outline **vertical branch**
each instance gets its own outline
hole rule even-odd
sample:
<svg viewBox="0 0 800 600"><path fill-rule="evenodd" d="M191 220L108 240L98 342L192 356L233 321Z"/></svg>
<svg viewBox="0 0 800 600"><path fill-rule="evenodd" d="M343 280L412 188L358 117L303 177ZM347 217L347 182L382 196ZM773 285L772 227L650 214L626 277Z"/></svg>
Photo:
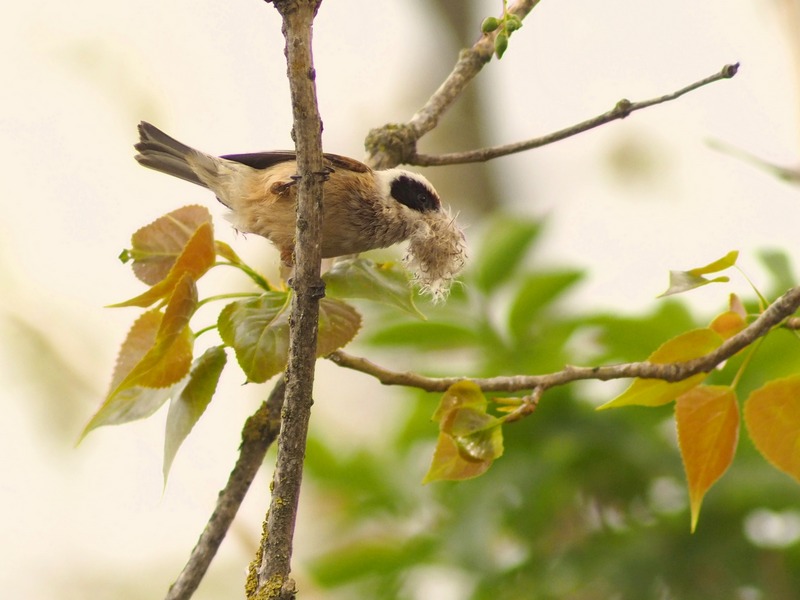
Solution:
<svg viewBox="0 0 800 600"><path fill-rule="evenodd" d="M325 293L320 277L323 173L321 135L321 121L318 109L311 46L313 21L321 0L272 0L283 20L282 31L286 41L285 49L294 119L293 134L296 143L298 176L295 269L292 285L294 291L290 317L290 342L281 430L278 439L278 457L272 485L272 497L260 550L260 563L248 579L248 597L290 599L295 597L294 582L289 578L294 532L312 398L319 309L319 300Z"/></svg>

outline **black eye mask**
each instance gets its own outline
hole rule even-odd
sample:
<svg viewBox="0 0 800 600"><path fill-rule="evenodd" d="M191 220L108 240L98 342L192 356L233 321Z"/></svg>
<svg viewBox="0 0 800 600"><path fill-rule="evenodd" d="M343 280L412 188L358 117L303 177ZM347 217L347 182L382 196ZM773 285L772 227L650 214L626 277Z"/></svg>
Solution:
<svg viewBox="0 0 800 600"><path fill-rule="evenodd" d="M423 183L413 178L404 175L400 175L392 182L390 192L392 197L402 204L416 211L424 213L432 211L436 211L440 209L440 201L437 195L427 186Z"/></svg>

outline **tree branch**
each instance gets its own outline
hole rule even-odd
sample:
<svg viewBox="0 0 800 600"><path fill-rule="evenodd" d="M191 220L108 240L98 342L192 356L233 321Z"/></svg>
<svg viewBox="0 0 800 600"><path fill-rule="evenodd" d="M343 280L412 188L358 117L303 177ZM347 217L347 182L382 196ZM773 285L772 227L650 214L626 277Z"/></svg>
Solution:
<svg viewBox="0 0 800 600"><path fill-rule="evenodd" d="M320 277L321 251L323 168L321 136L322 124L318 109L312 53L312 25L321 0L271 0L283 19L282 31L286 40L285 49L293 112L293 134L296 146L298 175L295 270L291 284L294 291L290 316L290 338L288 362L286 372L286 394L278 443L278 457L272 485L272 495L263 538L255 578L252 567L247 586L247 597L293 599L296 593L294 581L289 578L295 525L312 399L319 313L319 300L324 294L324 285Z"/></svg>
<svg viewBox="0 0 800 600"><path fill-rule="evenodd" d="M263 461L268 449L277 436L280 428L280 414L284 399L285 382L282 376L276 384L267 400L261 404L257 411L246 420L242 432L242 441L237 461L224 488L219 494L215 508L185 566L167 593L165 600L187 600L192 596L208 569Z"/></svg>
<svg viewBox="0 0 800 600"><path fill-rule="evenodd" d="M632 102L623 98L609 111L582 122L541 137L519 142L469 151L436 155L427 155L414 152L408 159L408 164L420 166L437 166L481 162L547 145L584 132L615 120L623 119L636 111L673 100L699 88L720 80L732 78L738 72L739 63L725 65L720 71L674 92L644 101Z"/></svg>
<svg viewBox="0 0 800 600"><path fill-rule="evenodd" d="M650 378L673 382L682 380L702 372L709 372L717 366L768 333L771 329L793 314L800 306L800 286L789 290L774 302L750 325L724 342L715 350L701 357L685 362L659 364L646 361L607 366L593 367L566 366L563 370L543 375L522 375L472 379L483 391L502 391L509 392L536 389L541 391L575 381L591 379L604 381L623 378ZM417 388L431 392L445 392L451 385L468 378L464 377L431 378L412 372L398 372L389 370L363 358L350 355L341 351L335 351L327 357L337 365L371 375L386 385L400 385Z"/></svg>
<svg viewBox="0 0 800 600"><path fill-rule="evenodd" d="M391 168L399 164L414 164L409 159L416 154L416 143L423 136L436 127L442 115L460 96L464 90L490 60L494 54L494 41L498 31L481 35L472 47L462 50L452 71L445 80L422 107L412 117L407 124L402 125L392 124L370 131L366 140L368 154L367 163L377 169ZM523 20L539 2L539 0L518 0L507 11Z"/></svg>

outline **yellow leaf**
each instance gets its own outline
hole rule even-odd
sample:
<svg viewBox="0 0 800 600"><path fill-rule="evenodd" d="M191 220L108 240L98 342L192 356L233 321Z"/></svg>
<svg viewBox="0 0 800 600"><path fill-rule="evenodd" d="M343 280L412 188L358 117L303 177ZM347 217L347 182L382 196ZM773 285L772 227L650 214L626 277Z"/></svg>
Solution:
<svg viewBox="0 0 800 600"><path fill-rule="evenodd" d="M464 457L454 439L445 433L440 432L430 468L423 480L423 484L438 480L462 480L476 477L484 473L491 465L493 461L489 460L469 460Z"/></svg>
<svg viewBox="0 0 800 600"><path fill-rule="evenodd" d="M740 313L733 310L729 310L718 315L709 326L709 328L719 334L723 339L727 339L743 330L748 325Z"/></svg>
<svg viewBox="0 0 800 600"><path fill-rule="evenodd" d="M136 385L153 388L165 387L178 382L188 373L192 358L193 337L188 325L197 305L197 291L194 282L189 275L184 274L176 285L170 298L158 328L155 341L153 345L119 385L120 388Z"/></svg>
<svg viewBox="0 0 800 600"><path fill-rule="evenodd" d="M800 374L772 381L751 393L744 406L744 417L750 437L761 454L777 468L800 481Z"/></svg>
<svg viewBox="0 0 800 600"><path fill-rule="evenodd" d="M630 405L651 406L658 406L669 403L682 394L699 384L707 377L707 373L698 373L684 380L676 382L667 382L662 380L637 378L626 391L612 400L597 408L604 409ZM679 335L667 341L648 357L648 361L655 364L664 364L688 361L705 355L719 347L723 341L719 334L709 329L695 329Z"/></svg>
<svg viewBox="0 0 800 600"><path fill-rule="evenodd" d="M111 306L116 307L132 306L147 307L155 302L171 295L173 290L184 275L188 275L196 282L215 262L215 249L212 224L207 222L200 225L191 236L169 271L168 275L145 292L139 296Z"/></svg>
<svg viewBox="0 0 800 600"><path fill-rule="evenodd" d="M723 257L704 266L695 268L688 271L690 273L697 276L700 276L721 271L731 267L735 264L738 258L738 251L735 250L728 253Z"/></svg>
<svg viewBox="0 0 800 600"><path fill-rule="evenodd" d="M172 386L181 381L188 373L191 365L194 338L188 324L197 304L197 292L193 281L189 275L184 274L178 282L164 312L153 310L145 312L134 324L121 348L109 392L103 404L85 428L83 435L100 425L119 424L147 417L160 407L170 396Z"/></svg>
<svg viewBox="0 0 800 600"><path fill-rule="evenodd" d="M708 490L724 473L732 462L737 444L740 420L735 393L729 386L699 386L677 397L675 409L679 445L688 483L691 511L691 531L695 530L703 497Z"/></svg>

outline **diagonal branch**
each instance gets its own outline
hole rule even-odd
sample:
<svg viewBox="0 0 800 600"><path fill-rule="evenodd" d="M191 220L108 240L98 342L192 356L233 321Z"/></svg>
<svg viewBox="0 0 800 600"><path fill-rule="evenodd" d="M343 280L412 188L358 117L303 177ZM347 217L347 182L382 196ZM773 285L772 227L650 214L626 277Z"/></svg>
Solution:
<svg viewBox="0 0 800 600"><path fill-rule="evenodd" d="M576 381L590 379L604 381L623 378L644 378L659 379L672 382L682 380L699 373L709 372L723 362L765 335L800 308L800 286L792 288L774 302L750 325L724 342L715 350L701 357L683 362L659 364L646 361L598 367L585 367L567 366L563 370L543 375L522 375L472 379L483 391L504 391L509 392L539 388L543 390ZM431 378L416 373L391 371L364 358L353 356L337 350L327 357L339 366L359 371L371 375L386 385L400 385L417 388L431 392L445 392L451 385L468 378L464 377Z"/></svg>
<svg viewBox="0 0 800 600"><path fill-rule="evenodd" d="M167 593L165 600L188 600L192 596L206 572L229 528L264 459L266 452L277 436L280 426L280 415L284 397L284 380L281 376L267 399L246 421L242 431L242 441L238 458L225 487L219 494L215 508L185 566Z"/></svg>
<svg viewBox="0 0 800 600"><path fill-rule="evenodd" d="M468 151L438 155L428 155L415 153L407 159L410 164L421 166L436 166L482 162L550 144L584 132L615 120L624 119L632 113L652 106L674 100L692 91L720 80L732 78L738 72L739 63L725 65L720 71L671 93L640 102L632 102L626 99L620 100L611 110L582 122L544 136L524 141L503 145Z"/></svg>

